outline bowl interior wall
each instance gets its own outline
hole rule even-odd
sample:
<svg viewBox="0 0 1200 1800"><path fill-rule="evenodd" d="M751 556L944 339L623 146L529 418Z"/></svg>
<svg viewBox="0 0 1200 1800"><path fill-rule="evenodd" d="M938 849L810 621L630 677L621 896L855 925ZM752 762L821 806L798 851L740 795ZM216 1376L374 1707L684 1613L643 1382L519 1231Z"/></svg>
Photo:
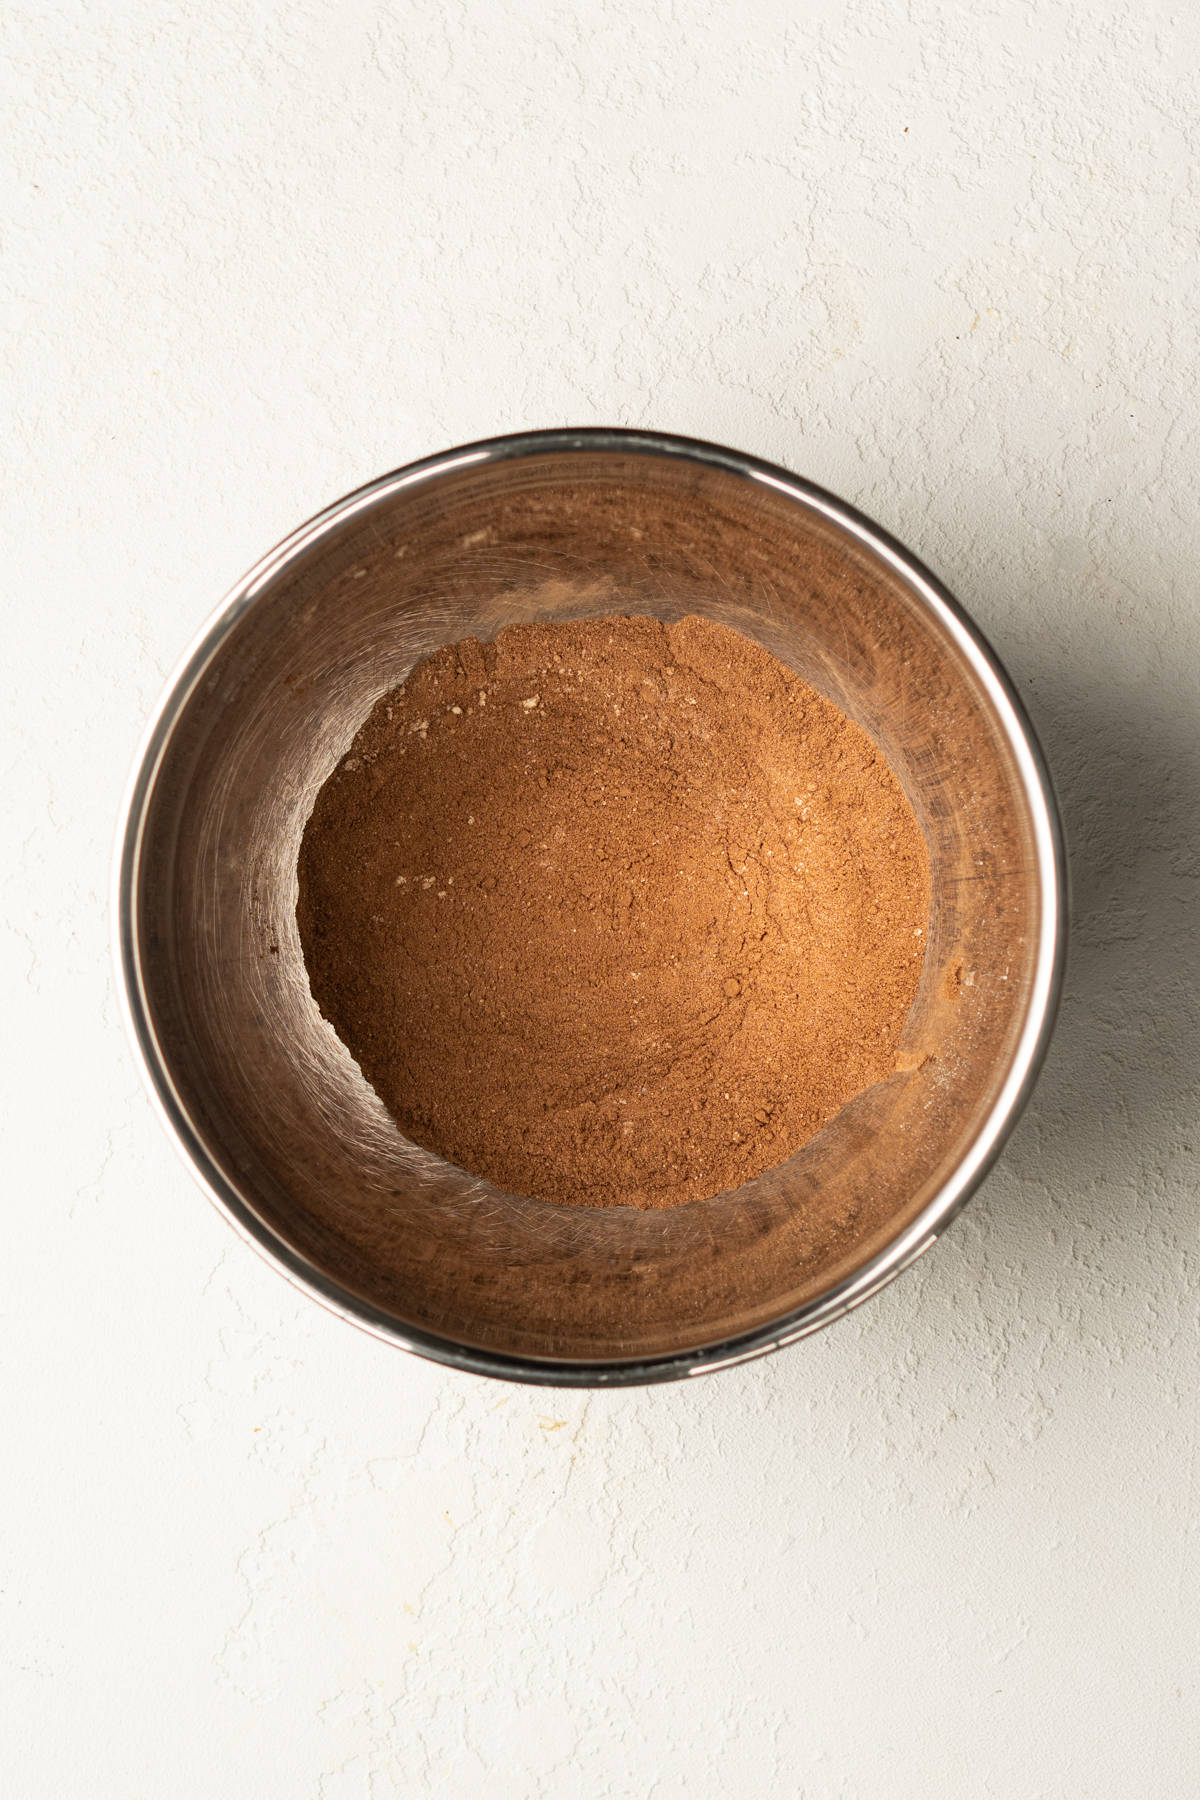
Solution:
<svg viewBox="0 0 1200 1800"><path fill-rule="evenodd" d="M756 480L671 457L580 450L460 469L377 496L270 575L197 680L155 777L138 861L135 930L147 1010L181 1104L225 1175L275 1235L328 1277L399 1321L480 1349L571 1361L663 1355L726 1340L782 1317L849 1275L914 1219L972 1142L1008 1068L1029 1005L1041 895L1026 805L1006 738L953 633L935 621L901 575L820 513ZM564 1209L493 1189L404 1140L311 1000L295 927L296 849L316 793L377 698L436 646L468 636L493 637L506 623L618 613L713 616L757 639L879 739L918 813L931 853L933 892L926 965L896 1075L859 1097L793 1158L732 1194L666 1211Z"/></svg>

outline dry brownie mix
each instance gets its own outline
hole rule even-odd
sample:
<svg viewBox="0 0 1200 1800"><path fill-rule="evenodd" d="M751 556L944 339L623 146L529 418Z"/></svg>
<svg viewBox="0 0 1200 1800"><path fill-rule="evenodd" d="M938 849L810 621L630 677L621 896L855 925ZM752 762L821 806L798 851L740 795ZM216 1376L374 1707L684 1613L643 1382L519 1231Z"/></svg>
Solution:
<svg viewBox="0 0 1200 1800"><path fill-rule="evenodd" d="M671 1206L731 1189L788 1157L858 1092L891 1072L922 965L930 886L924 839L897 780L871 738L766 651L730 629L694 616L670 625L640 616L508 627L490 644L470 640L440 649L379 701L318 796L300 848L298 925L314 998L404 1132L418 1143L506 1190L575 1205Z"/></svg>

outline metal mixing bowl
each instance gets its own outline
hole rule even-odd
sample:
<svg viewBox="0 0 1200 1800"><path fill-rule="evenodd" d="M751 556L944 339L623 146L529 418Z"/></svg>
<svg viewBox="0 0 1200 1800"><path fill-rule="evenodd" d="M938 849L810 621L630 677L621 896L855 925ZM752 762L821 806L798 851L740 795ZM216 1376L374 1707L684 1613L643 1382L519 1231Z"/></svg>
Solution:
<svg viewBox="0 0 1200 1800"><path fill-rule="evenodd" d="M1064 950L1064 867L1060 826L1045 767L1027 718L995 655L952 598L905 549L849 507L783 470L705 443L627 431L562 430L501 438L440 455L379 479L307 523L241 581L186 654L146 735L127 795L115 880L117 958L130 1027L156 1102L202 1184L241 1232L308 1293L386 1340L461 1368L548 1384L614 1384L674 1378L746 1359L813 1332L874 1293L926 1249L986 1174L1031 1088L1053 1024ZM764 645L875 735L903 783L929 842L933 889L926 964L895 1074L855 1100L789 1161L730 1194L664 1211L570 1209L499 1191L405 1140L311 1001L295 925L297 848L316 793L376 699L438 645L524 621L614 613L717 617Z"/></svg>

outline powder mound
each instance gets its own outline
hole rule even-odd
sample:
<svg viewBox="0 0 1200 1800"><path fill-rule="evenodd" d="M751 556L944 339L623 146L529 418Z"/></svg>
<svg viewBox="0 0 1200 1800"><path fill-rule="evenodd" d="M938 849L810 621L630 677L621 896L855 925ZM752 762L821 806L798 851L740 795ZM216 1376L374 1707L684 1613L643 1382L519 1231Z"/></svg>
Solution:
<svg viewBox="0 0 1200 1800"><path fill-rule="evenodd" d="M408 1137L503 1189L566 1204L666 1207L729 1190L790 1156L859 1091L891 1073L922 965L930 890L925 842L899 784L873 740L760 646L712 621L616 617L572 623L509 626L490 644L470 640L440 649L376 705L317 799L299 853L298 926L314 999Z"/></svg>

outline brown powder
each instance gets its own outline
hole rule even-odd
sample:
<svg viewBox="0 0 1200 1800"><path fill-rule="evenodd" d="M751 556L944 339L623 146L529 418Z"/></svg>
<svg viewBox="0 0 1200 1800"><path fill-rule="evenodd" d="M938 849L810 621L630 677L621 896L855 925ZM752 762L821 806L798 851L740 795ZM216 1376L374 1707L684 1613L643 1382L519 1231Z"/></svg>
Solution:
<svg viewBox="0 0 1200 1800"><path fill-rule="evenodd" d="M711 621L614 617L577 623L509 626L489 645L470 640L439 650L378 703L318 796L299 854L298 924L314 998L404 1132L418 1143L507 1190L569 1204L669 1206L734 1188L789 1156L858 1091L890 1073L921 969L930 892L925 842L897 781L871 738L762 648Z"/></svg>

